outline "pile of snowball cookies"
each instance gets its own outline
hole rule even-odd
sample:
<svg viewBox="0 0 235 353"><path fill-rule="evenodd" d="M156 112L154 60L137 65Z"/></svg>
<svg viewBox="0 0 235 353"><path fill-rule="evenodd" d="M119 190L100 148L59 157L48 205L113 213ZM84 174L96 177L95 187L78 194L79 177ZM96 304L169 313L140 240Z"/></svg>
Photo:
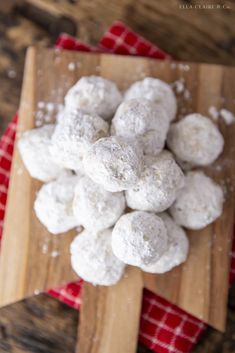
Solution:
<svg viewBox="0 0 235 353"><path fill-rule="evenodd" d="M36 215L42 224L53 234L59 234L82 225L85 229L74 238L70 248L72 268L81 278L96 285L112 285L118 282L122 276L126 264L140 267L144 271L152 273L164 273L184 262L187 257L189 245L187 236L183 228L198 230L205 227L221 215L224 198L222 188L201 171L194 168L212 164L223 150L224 140L220 132L210 119L198 113L187 115L178 122L172 123L177 115L177 100L170 85L158 79L149 77L134 83L123 95L113 81L97 76L88 76L81 79L66 93L63 112L57 120L56 124L49 124L26 132L19 138L18 147L24 164L31 176L45 183L37 193L34 208ZM187 171L183 171L186 164Z"/></svg>

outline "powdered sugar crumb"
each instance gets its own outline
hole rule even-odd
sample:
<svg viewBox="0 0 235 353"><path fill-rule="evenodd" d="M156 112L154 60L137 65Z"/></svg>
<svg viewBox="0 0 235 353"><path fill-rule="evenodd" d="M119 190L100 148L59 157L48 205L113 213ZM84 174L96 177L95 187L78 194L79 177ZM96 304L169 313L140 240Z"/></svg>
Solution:
<svg viewBox="0 0 235 353"><path fill-rule="evenodd" d="M182 78L178 80L173 83L173 87L175 88L175 92L179 94L183 92L184 92L185 88L185 86L184 79Z"/></svg>
<svg viewBox="0 0 235 353"><path fill-rule="evenodd" d="M180 63L181 64L178 64L179 69L183 71L189 71L190 70L190 66L188 64L184 64Z"/></svg>
<svg viewBox="0 0 235 353"><path fill-rule="evenodd" d="M208 112L211 117L214 121L218 121L219 118L223 119L226 125L230 125L234 123L235 122L235 118L234 114L230 111L224 108L220 110L219 110L214 106L210 106L208 110Z"/></svg>
<svg viewBox="0 0 235 353"><path fill-rule="evenodd" d="M42 248L42 253L45 254L49 253L48 252L48 245L49 244L45 243L43 244L41 250Z"/></svg>
<svg viewBox="0 0 235 353"><path fill-rule="evenodd" d="M74 71L76 67L76 66L74 62L70 62L68 65L68 70L70 71Z"/></svg>
<svg viewBox="0 0 235 353"><path fill-rule="evenodd" d="M54 258L59 256L60 254L60 252L55 250L53 251L52 251L50 255L52 256L50 257L54 257Z"/></svg>
<svg viewBox="0 0 235 353"><path fill-rule="evenodd" d="M45 106L45 102L41 101L39 101L37 105L37 106L39 109L43 109Z"/></svg>
<svg viewBox="0 0 235 353"><path fill-rule="evenodd" d="M184 89L184 97L187 101L188 100L191 98L191 94L187 88L185 91Z"/></svg>
<svg viewBox="0 0 235 353"><path fill-rule="evenodd" d="M219 117L219 113L216 107L214 106L210 106L208 110L208 112L211 117L214 121L217 121Z"/></svg>
<svg viewBox="0 0 235 353"><path fill-rule="evenodd" d="M13 69L11 69L7 71L7 74L10 79L14 79L16 76L16 71Z"/></svg>
<svg viewBox="0 0 235 353"><path fill-rule="evenodd" d="M49 102L46 104L46 108L48 112L52 112L55 108L55 104L51 102Z"/></svg>
<svg viewBox="0 0 235 353"><path fill-rule="evenodd" d="M230 125L234 123L235 121L235 117L233 113L226 109L221 109L220 112L220 114L222 118L226 124L226 125Z"/></svg>

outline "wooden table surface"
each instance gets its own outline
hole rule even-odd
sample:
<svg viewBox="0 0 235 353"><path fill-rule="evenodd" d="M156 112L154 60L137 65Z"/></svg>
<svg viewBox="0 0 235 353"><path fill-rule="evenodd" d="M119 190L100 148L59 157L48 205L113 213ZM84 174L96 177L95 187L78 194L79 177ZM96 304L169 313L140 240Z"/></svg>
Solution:
<svg viewBox="0 0 235 353"><path fill-rule="evenodd" d="M217 1L184 1L170 0L166 1L146 0L118 0L114 1L100 0L89 1L85 0L10 0L0 2L0 132L1 135L18 107L22 78L25 51L27 46L34 44L45 46L51 46L60 32L64 31L74 35L92 44L96 44L104 31L114 20L119 19L125 22L135 30L154 42L180 60L198 61L234 65L235 49L235 5L233 0ZM78 318L77 311L45 295L40 295L19 303L0 309L0 352L23 353L55 353L74 352L76 338ZM207 330L202 339L193 352L198 353L235 353L235 284L230 288L230 298L228 308L228 316L226 333L222 334L212 329ZM194 3L207 4L220 4L228 9L213 10L185 9ZM138 353L152 352L139 344Z"/></svg>

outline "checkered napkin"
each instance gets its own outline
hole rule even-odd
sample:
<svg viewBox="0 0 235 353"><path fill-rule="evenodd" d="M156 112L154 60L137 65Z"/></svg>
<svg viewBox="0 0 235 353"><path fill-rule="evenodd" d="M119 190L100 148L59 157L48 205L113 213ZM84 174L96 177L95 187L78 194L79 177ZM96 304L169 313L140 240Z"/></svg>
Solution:
<svg viewBox="0 0 235 353"><path fill-rule="evenodd" d="M206 324L195 318L164 299L146 290L144 290L139 339L151 349L157 353L185 353L190 351L206 328ZM159 48L135 33L123 24L119 22L115 22L103 37L97 47L92 47L66 34L62 34L58 39L56 43L57 47L69 50L82 51L89 51L117 53L117 54L145 56L160 59L170 58L171 57ZM17 116L15 116L0 141L0 238L1 240L9 177L17 120ZM51 290L48 293L53 296L73 307L79 309L81 302L80 296L82 285L82 281L68 284L59 288ZM235 279L235 245L234 243L232 256L231 279Z"/></svg>

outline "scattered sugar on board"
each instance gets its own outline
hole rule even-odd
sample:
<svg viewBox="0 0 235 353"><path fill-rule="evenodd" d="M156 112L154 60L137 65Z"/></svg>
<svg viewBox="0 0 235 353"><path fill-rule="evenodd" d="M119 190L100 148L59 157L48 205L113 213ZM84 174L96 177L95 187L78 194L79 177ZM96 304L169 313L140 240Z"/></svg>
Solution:
<svg viewBox="0 0 235 353"><path fill-rule="evenodd" d="M11 79L17 78L16 77L17 75L15 70L13 69L9 69L7 72L8 77Z"/></svg>
<svg viewBox="0 0 235 353"><path fill-rule="evenodd" d="M230 125L234 123L235 122L235 118L234 114L230 111L224 108L220 110L219 110L214 106L210 106L208 110L208 112L211 117L214 121L218 121L219 118L222 118L226 125Z"/></svg>
<svg viewBox="0 0 235 353"><path fill-rule="evenodd" d="M175 81L172 85L172 86L175 90L176 93L179 94L183 92L184 92L185 88L185 82L183 78L178 79L180 80Z"/></svg>
<svg viewBox="0 0 235 353"><path fill-rule="evenodd" d="M54 122L52 120L52 116L50 115L45 115L44 120L46 123Z"/></svg>
<svg viewBox="0 0 235 353"><path fill-rule="evenodd" d="M190 100L191 98L191 94L188 89L185 89L184 92L184 96L185 100Z"/></svg>
<svg viewBox="0 0 235 353"><path fill-rule="evenodd" d="M46 110L49 112L51 112L55 110L56 105L54 103L50 102L49 101L46 105Z"/></svg>
<svg viewBox="0 0 235 353"><path fill-rule="evenodd" d="M40 100L37 104L37 106L39 109L43 109L45 106L45 102L41 101Z"/></svg>
<svg viewBox="0 0 235 353"><path fill-rule="evenodd" d="M234 117L233 113L226 109L221 109L220 112L220 114L226 124L229 125L233 124L235 121L235 115Z"/></svg>
<svg viewBox="0 0 235 353"><path fill-rule="evenodd" d="M45 123L54 123L55 114L59 114L62 110L64 106L60 103L57 103L40 101L37 103L37 107L38 109L35 113L35 123L36 127L40 127L41 126Z"/></svg>
<svg viewBox="0 0 235 353"><path fill-rule="evenodd" d="M58 48L54 48L54 50L55 54L59 55L60 53L61 55L62 49L57 47Z"/></svg>
<svg viewBox="0 0 235 353"><path fill-rule="evenodd" d="M48 244L46 243L45 242L42 246L42 252L43 254L47 254L48 252Z"/></svg>
<svg viewBox="0 0 235 353"><path fill-rule="evenodd" d="M50 255L52 256L50 257L58 257L60 254L60 252L55 250L53 251L52 251Z"/></svg>
<svg viewBox="0 0 235 353"><path fill-rule="evenodd" d="M74 62L70 62L68 65L68 70L70 71L74 71L76 67L76 64Z"/></svg>
<svg viewBox="0 0 235 353"><path fill-rule="evenodd" d="M178 68L183 71L189 71L190 70L190 66L189 65L180 63L179 65L178 63Z"/></svg>
<svg viewBox="0 0 235 353"><path fill-rule="evenodd" d="M211 117L214 121L217 121L219 117L219 113L216 107L214 106L210 106L208 110L208 112Z"/></svg>

